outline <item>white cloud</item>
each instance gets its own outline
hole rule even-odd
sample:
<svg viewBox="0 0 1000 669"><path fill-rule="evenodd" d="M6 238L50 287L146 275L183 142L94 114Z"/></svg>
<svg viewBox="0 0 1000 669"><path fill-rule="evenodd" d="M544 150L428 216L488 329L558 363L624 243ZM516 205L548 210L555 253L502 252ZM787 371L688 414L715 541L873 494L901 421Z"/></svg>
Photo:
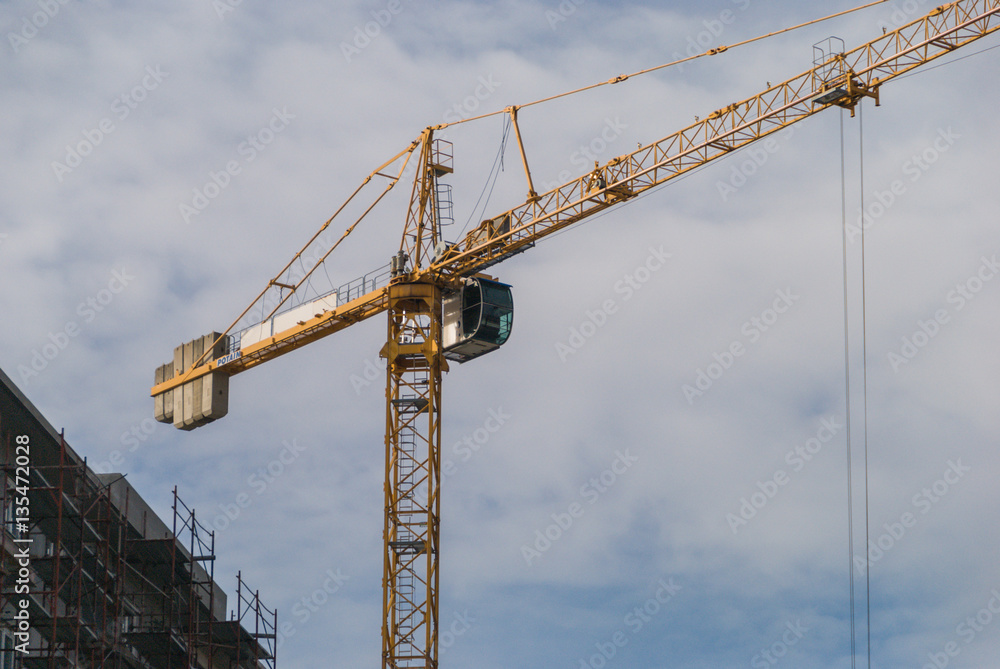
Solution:
<svg viewBox="0 0 1000 669"><path fill-rule="evenodd" d="M180 341L226 326L367 173L459 104L480 114L671 60L728 8L736 17L715 40L728 44L848 5L725 3L689 9L583 3L553 30L545 16L558 2L404 2L349 63L341 46L388 4L376 2L269 9L242 2L220 19L210 3L66 5L38 35L2 59L0 253L3 313L0 364L12 378L69 321L81 331L22 388L79 451L99 463L117 450L144 497L164 512L172 485L210 520L247 490L254 501L219 535L217 577L240 570L285 619L301 623L280 650L283 666L343 657L344 667L372 661L379 652L383 429L381 378L358 393L350 382L378 352L385 325L377 318L233 380L230 417L190 434L161 425L133 451L121 436L149 416L152 372ZM719 189L750 156L743 151L493 269L516 290L515 336L501 351L446 376L444 452L461 466L445 482L442 617L469 609L478 621L448 648L449 661L475 657L479 666L544 665L577 665L617 631L659 578L676 577L685 588L613 661L636 666L743 665L779 638L783 626L800 618L812 628L790 652L787 664L834 666L848 651L846 464L842 434L800 471L735 536L726 520L828 416L845 416L839 111L804 121L724 200ZM1000 142L994 122L996 50L884 86L881 107L864 108L866 207L898 179L907 187L866 232L870 519L873 541L958 457L973 470L872 569L872 634L883 663L919 665L954 637L957 624L983 607L982 593L1000 585L995 537L984 531L997 500L988 475L997 467L996 282L958 312L947 294L1000 249L992 168ZM586 168L580 152L617 116L626 127L598 156L603 161L810 67L813 43L835 31L850 45L873 36L896 7L885 7L521 113L527 150L537 184ZM498 146L502 121L496 118L447 130L456 145L455 201L459 227L470 214ZM398 245L408 185L402 184L329 272L344 281L386 262ZM624 448L640 459L529 568L519 549L567 509ZM672 258L564 363L555 347L615 293L615 284L661 245ZM886 354L942 307L952 319L910 362L894 373ZM510 147L489 211L518 204L527 189L516 150ZM681 390L736 340L747 348L694 404ZM788 287L802 298L752 345L742 328ZM306 449L260 496L247 480L293 438ZM293 608L322 585L328 569L342 569L351 580L304 624ZM512 418L466 461L451 448L500 406ZM116 127L60 182L52 166L107 117ZM178 211L231 160L241 169L189 224ZM846 118L848 220L859 211L858 119ZM77 310L124 267L136 278L89 322ZM267 125L277 107L295 118L249 161L239 145ZM169 73L124 119L115 114L120 96L141 85L149 66ZM915 181L906 166L950 127L960 136ZM858 243L851 244L853 359L859 357ZM995 635L986 631L961 649L968 658L996 656ZM863 546L862 470L855 466L855 545ZM2 23L16 27L35 3L5 3ZM854 395L854 456L862 454L860 396ZM477 97L483 77L499 83Z"/></svg>

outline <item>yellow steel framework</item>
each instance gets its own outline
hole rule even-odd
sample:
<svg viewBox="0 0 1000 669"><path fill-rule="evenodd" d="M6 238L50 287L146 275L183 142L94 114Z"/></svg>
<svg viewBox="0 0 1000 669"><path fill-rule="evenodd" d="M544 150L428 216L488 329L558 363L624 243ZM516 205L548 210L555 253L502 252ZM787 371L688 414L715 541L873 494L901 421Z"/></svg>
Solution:
<svg viewBox="0 0 1000 669"><path fill-rule="evenodd" d="M843 54L835 54L831 60L741 102L734 103L669 136L611 160L591 172L539 196L530 198L523 204L481 223L446 255L425 266L426 246L408 276L412 280L472 275L533 244L548 235L622 201L631 198L831 106L853 108L862 97L877 95L882 84L1000 29L1000 0L962 0L937 8L929 14ZM233 376L388 309L386 289L382 286L317 317L246 348L236 358L219 363L205 360L190 367L184 374L154 386L150 394L157 395L218 370ZM388 176L382 170L430 144L434 127L426 130L417 141L364 179L363 187L376 176L390 178L387 192L402 175ZM291 261L264 289L277 285L281 276L291 266ZM411 212L406 231L419 228ZM823 74L833 66L838 75L824 80ZM825 93L839 95L830 102L821 102ZM308 280L308 275L292 287L298 289ZM310 242L326 229L329 220Z"/></svg>
<svg viewBox="0 0 1000 669"><path fill-rule="evenodd" d="M979 0L954 3L938 8L926 16L844 54L834 54L830 60L750 98L732 104L663 139L616 158L582 176L540 196L529 196L526 202L483 223L468 233L452 252L426 269L426 273L470 275L533 245L542 238L613 205L636 196L833 105L853 109L862 97L877 97L881 84L999 29L999 0Z"/></svg>
<svg viewBox="0 0 1000 669"><path fill-rule="evenodd" d="M439 521L440 515L440 422L441 374L446 365L441 348L441 289L429 283L400 283L389 287L389 322L388 341L381 354L387 359L386 465L384 545L383 667L437 667Z"/></svg>
<svg viewBox="0 0 1000 669"><path fill-rule="evenodd" d="M480 223L453 246L442 244L438 218L437 179L452 171L450 150L433 136L444 125L428 127L411 145L369 175L348 201L377 176L387 184L362 217L396 184L414 155L417 167L400 251L393 261L391 281L216 360L200 359L174 378L152 387L154 397L214 372L235 375L387 310L389 334L381 355L387 359L384 558L383 667L437 668L441 374L447 368L442 349L442 292L458 282L528 248L546 236L639 195L834 105L852 110L864 96L879 100L880 87L886 82L1000 29L1000 0L958 0L846 53L833 54L802 74L714 112L682 130L616 158L543 195L535 192L514 106L505 110L513 121L529 190L526 202ZM283 280L292 263L302 258L308 243L262 292L258 299L277 286L289 291L271 312L272 316L326 258L332 248L298 281ZM399 163L397 174L384 171ZM628 80L624 74L607 83ZM326 229L332 217L309 242ZM723 53L725 46L708 53Z"/></svg>
<svg viewBox="0 0 1000 669"><path fill-rule="evenodd" d="M440 498L441 378L448 365L443 355L441 286L433 282L414 282L407 278L405 268L409 259L420 265L439 241L437 178L451 172L450 144L433 141L433 130L426 130L421 139L417 173L411 195L402 250L397 254L392 282L386 290L389 316L387 342L380 355L387 360L386 447L383 597L383 667L436 667L438 654L438 577Z"/></svg>

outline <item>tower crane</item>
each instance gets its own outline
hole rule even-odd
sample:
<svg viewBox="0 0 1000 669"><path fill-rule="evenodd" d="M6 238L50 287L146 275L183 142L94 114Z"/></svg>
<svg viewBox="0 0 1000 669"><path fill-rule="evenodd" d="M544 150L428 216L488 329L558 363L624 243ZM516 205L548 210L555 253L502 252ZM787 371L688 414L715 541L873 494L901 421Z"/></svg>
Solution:
<svg viewBox="0 0 1000 669"><path fill-rule="evenodd" d="M507 107L529 188L526 201L481 222L455 243L443 240L441 213L450 202L444 178L453 171L452 144L435 136L449 123L427 127L407 148L373 171L225 332L209 334L175 348L173 362L157 368L152 392L156 418L188 431L224 416L228 410L229 378L381 313L387 313L387 337L380 353L387 363L386 386L382 650L382 667L438 667L439 561L442 375L452 362L464 363L500 348L511 334L513 311L512 287L482 273L487 269L533 247L540 240L833 106L852 110L866 96L879 103L881 85L1000 29L1000 0L961 0L938 7L928 14L848 51L821 54L811 69L748 98L716 110L683 129L609 161L556 188L537 194L518 124L518 106ZM411 161L416 166L400 247L383 273L370 275L309 301L302 296L311 276L345 237L402 178ZM378 178L386 187L331 247L311 256L307 252L364 187ZM269 315L237 329L258 305ZM294 268L307 260L313 266L303 273ZM629 78L623 75L603 83L614 84Z"/></svg>

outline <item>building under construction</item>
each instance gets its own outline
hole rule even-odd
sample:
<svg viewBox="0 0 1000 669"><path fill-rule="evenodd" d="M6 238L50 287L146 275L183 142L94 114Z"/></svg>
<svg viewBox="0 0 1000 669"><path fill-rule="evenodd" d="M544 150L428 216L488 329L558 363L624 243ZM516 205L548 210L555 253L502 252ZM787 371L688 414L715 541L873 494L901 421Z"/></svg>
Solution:
<svg viewBox="0 0 1000 669"><path fill-rule="evenodd" d="M275 669L277 617L237 575L235 602L230 601L214 580L214 534L202 526L174 489L172 519L160 519L121 474L97 474L67 443L64 434L55 430L4 373L0 370L0 457L4 484L0 493L3 523L0 574L0 669L113 668L158 669Z"/></svg>

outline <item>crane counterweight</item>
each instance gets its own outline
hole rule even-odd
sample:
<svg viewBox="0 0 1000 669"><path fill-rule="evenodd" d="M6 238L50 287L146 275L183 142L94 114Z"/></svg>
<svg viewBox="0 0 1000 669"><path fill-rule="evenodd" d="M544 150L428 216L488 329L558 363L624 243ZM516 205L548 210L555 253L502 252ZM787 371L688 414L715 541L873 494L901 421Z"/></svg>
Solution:
<svg viewBox="0 0 1000 669"><path fill-rule="evenodd" d="M154 396L154 416L157 421L174 424L178 429L191 430L224 417L228 412L229 386L229 375L218 370L186 382L174 389L163 392ZM158 367L155 371L155 382L159 384L180 376L201 359L213 361L225 355L225 339L216 331L185 343L175 348L173 362Z"/></svg>

